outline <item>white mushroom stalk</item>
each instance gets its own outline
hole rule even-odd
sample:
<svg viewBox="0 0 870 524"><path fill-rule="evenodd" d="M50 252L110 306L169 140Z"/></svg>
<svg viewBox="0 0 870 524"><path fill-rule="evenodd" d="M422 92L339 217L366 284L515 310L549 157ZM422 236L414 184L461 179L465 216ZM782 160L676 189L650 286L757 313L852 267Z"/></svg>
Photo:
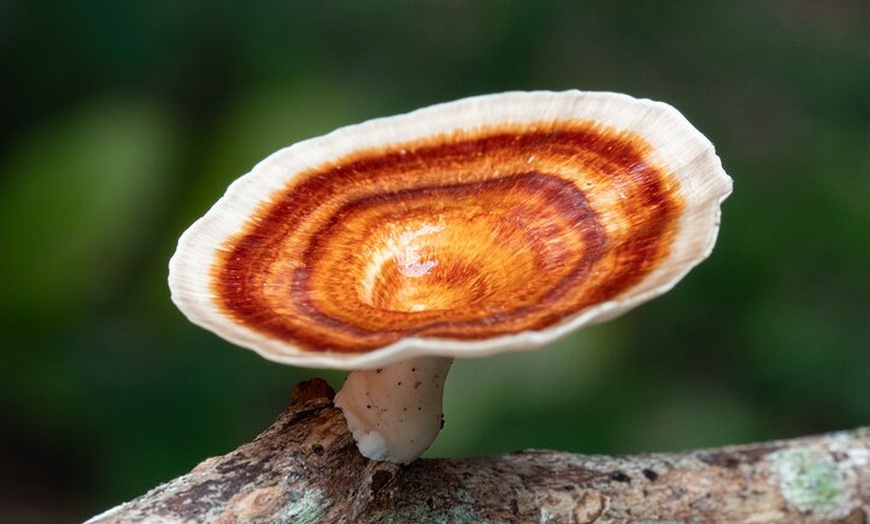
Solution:
<svg viewBox="0 0 870 524"><path fill-rule="evenodd" d="M443 424L442 400L444 384L453 359L441 357L424 357L393 364L382 368L352 371L335 398L335 406L341 409L361 454L369 459L403 464L410 463L421 455L433 443Z"/></svg>
<svg viewBox="0 0 870 524"><path fill-rule="evenodd" d="M231 185L224 196L183 234L170 264L169 282L174 302L190 320L270 360L296 366L351 370L336 399L364 456L406 464L422 454L440 430L443 383L452 359L535 349L585 326L611 319L667 291L712 251L719 228L720 205L732 188L711 143L671 106L614 93L568 92L517 92L475 97L349 126L277 151Z"/></svg>

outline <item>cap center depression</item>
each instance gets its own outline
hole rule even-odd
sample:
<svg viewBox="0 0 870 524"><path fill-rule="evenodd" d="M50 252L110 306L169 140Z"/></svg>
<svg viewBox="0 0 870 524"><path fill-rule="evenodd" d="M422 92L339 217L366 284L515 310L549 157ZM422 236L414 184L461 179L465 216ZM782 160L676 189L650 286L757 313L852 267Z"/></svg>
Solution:
<svg viewBox="0 0 870 524"><path fill-rule="evenodd" d="M582 217L576 216L571 219L559 214L561 206L542 206L533 211L509 202L504 206L469 206L468 202L443 203L436 214L425 217L412 216L371 228L361 245L356 246L357 254L347 269L360 276L355 288L360 302L372 308L400 313L439 312L446 313L446 320L462 320L515 309L520 305L538 300L563 277L576 271L576 265L581 262L584 242L566 226L577 223ZM572 200L571 195L564 195L564 199Z"/></svg>

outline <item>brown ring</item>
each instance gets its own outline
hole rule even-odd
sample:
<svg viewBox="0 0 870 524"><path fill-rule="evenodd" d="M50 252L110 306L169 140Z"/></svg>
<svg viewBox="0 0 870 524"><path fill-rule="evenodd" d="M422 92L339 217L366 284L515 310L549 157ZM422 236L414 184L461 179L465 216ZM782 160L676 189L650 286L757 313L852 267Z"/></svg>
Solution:
<svg viewBox="0 0 870 524"><path fill-rule="evenodd" d="M472 340L548 327L590 306L625 294L668 255L684 204L672 175L659 169L648 158L649 146L642 138L577 121L517 126L503 125L354 153L329 165L298 174L283 191L276 192L247 224L244 231L227 241L212 272L212 287L224 312L241 324L305 350L365 352L410 336ZM424 223L396 231L435 237L445 229L424 220L428 208L432 217L457 216L459 224L448 224L447 240L434 239L423 247L422 262L401 263L402 250L391 261L388 255L373 281L379 291L369 296L359 290L365 286L366 253L384 257L373 245L390 242L390 224ZM517 202L487 227L480 226L481 214L462 218L464 208L498 208L497 194ZM377 218L387 231L379 238L366 237L367 230L347 232ZM428 291L431 301L418 312L404 305L402 292L425 298ZM505 239L496 253L475 253L491 236ZM512 260L527 271L512 275L505 269ZM566 252L556 255L542 248L552 244ZM430 249L442 249L429 268ZM424 276L396 277L397 269ZM487 281L483 273L500 275L501 280ZM429 282L429 289L416 289L422 278ZM451 304L455 307L424 307L428 304ZM513 221L525 224L505 232ZM506 264L488 259L507 256ZM465 242L473 233L480 242ZM449 246L457 246L455 254L440 244ZM412 245L409 258L419 255ZM533 235L524 229L535 223ZM341 275L343 267L357 271ZM451 209L453 200L464 204Z"/></svg>

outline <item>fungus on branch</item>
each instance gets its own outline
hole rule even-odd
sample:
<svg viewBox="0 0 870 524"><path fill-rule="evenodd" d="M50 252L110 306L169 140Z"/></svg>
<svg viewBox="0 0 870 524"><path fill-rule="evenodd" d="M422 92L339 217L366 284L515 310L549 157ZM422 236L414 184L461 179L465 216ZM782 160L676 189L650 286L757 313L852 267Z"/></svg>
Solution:
<svg viewBox="0 0 870 524"><path fill-rule="evenodd" d="M363 454L371 459L408 463L424 452L440 430L443 383L453 357L473 357L540 347L580 327L610 319L668 290L712 250L719 228L720 204L732 189L710 142L671 106L618 93L568 92L516 92L470 98L346 127L275 152L230 186L222 198L183 234L169 268L173 301L194 322L269 359L291 365L353 370L336 399Z"/></svg>

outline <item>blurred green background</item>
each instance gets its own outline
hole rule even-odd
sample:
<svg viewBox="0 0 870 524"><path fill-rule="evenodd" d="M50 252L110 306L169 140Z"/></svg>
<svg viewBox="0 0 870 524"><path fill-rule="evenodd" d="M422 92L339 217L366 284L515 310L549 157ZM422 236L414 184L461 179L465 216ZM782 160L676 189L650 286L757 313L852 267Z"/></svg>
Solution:
<svg viewBox="0 0 870 524"><path fill-rule="evenodd" d="M340 386L341 373L283 367L236 348L187 322L170 303L165 269L178 235L220 196L227 184L273 150L344 124L474 94L519 89L616 90L673 103L715 143L736 190L724 206L722 234L714 254L669 294L621 318L538 352L455 363L447 388L446 427L430 455L467 456L535 447L601 453L670 450L793 436L870 424L870 275L870 2L798 0L706 2L562 2L464 1L354 2L226 1L0 0L0 68L3 72L0 168L0 522L77 522L188 470L200 460L227 451L261 431L285 407L295 382L319 375Z"/></svg>

